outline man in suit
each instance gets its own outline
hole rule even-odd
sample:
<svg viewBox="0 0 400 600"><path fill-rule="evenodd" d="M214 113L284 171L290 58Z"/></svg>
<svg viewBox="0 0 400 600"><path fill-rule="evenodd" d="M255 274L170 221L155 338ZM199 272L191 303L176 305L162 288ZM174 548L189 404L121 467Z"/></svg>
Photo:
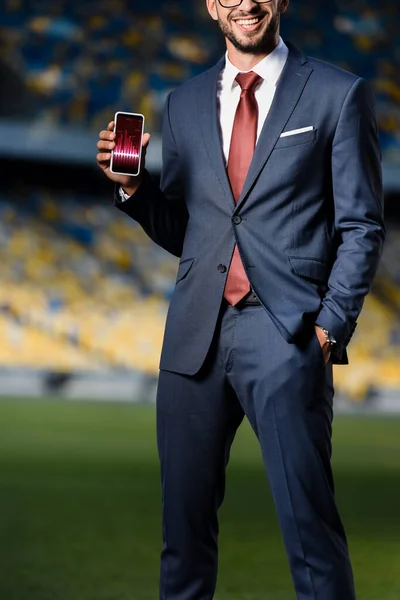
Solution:
<svg viewBox="0 0 400 600"><path fill-rule="evenodd" d="M216 584L218 523L217 512L223 500L226 467L234 435L245 414L258 437L285 544L298 600L354 600L355 592L345 533L336 507L331 467L332 363L347 363L346 348L378 265L384 237L380 153L372 96L364 80L323 62L306 57L279 36L281 14L287 9L289 0L206 0L210 16L218 22L226 40L227 54L215 67L173 91L167 99L163 132L163 170L159 188L144 169L137 179L110 173L109 162L114 145L113 122L100 134L98 164L116 185L115 205L136 220L156 243L181 259L167 321L161 360L157 405L157 435L162 477L164 543L161 560L160 599L165 600L212 600ZM145 133L143 141L146 147L150 136Z"/></svg>

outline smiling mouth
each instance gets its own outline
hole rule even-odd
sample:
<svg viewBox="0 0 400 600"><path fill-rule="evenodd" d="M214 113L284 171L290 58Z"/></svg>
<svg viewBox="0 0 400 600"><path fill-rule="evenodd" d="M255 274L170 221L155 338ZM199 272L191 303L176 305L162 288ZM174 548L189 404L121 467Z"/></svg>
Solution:
<svg viewBox="0 0 400 600"><path fill-rule="evenodd" d="M245 18L241 18L234 20L234 22L240 30L245 31L254 31L258 29L264 17L260 16L256 16L258 17Z"/></svg>

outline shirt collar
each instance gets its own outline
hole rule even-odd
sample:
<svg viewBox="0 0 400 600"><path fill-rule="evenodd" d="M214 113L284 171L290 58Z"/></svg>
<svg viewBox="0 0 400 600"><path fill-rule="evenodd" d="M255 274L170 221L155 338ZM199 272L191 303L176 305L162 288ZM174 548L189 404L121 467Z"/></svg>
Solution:
<svg viewBox="0 0 400 600"><path fill-rule="evenodd" d="M267 56L265 57L251 69L266 81L273 85L276 85L286 62L289 52L288 48L280 36L279 42L275 49ZM241 71L230 62L227 51L225 57L225 67L222 76L222 81L225 88L232 89L235 85L239 85L235 81L236 77Z"/></svg>

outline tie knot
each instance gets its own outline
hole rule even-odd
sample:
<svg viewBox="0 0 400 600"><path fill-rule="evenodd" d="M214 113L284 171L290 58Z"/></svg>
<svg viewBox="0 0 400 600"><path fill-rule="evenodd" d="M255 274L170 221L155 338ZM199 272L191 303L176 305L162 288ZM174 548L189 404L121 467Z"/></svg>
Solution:
<svg viewBox="0 0 400 600"><path fill-rule="evenodd" d="M240 86L243 91L252 91L256 86L256 85L262 81L262 77L256 73L252 71L245 73L239 73L236 78L236 80Z"/></svg>

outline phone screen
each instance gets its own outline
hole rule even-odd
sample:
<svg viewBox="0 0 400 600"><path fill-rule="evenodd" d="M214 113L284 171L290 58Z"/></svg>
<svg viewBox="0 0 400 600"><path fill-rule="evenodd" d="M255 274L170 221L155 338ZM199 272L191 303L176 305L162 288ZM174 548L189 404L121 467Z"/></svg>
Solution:
<svg viewBox="0 0 400 600"><path fill-rule="evenodd" d="M113 152L112 171L116 173L131 175L139 175L140 167L141 149L144 119L143 115L139 115L127 113L117 113L115 126L116 140L116 145Z"/></svg>

